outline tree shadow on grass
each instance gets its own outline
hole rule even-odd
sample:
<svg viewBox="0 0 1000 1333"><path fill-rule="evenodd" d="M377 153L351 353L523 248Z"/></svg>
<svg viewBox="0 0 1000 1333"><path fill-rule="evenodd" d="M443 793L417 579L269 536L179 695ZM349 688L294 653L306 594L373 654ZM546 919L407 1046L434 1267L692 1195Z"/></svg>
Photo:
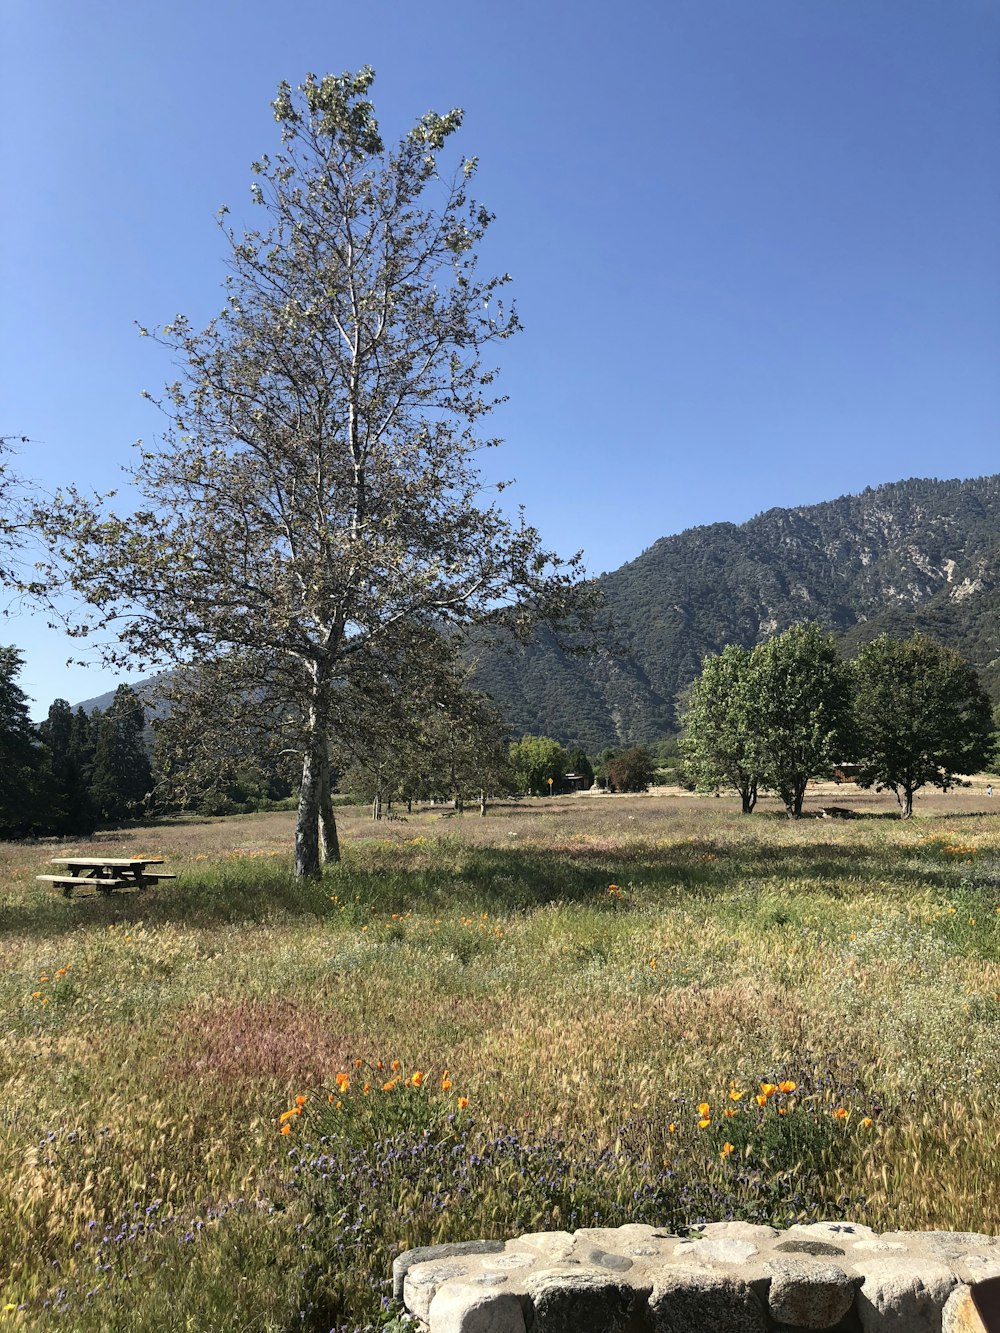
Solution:
<svg viewBox="0 0 1000 1333"><path fill-rule="evenodd" d="M310 919L330 924L362 923L393 912L510 914L561 903L617 913L637 904L645 909L729 899L739 889L773 895L789 892L799 880L820 881L825 895L844 899L885 881L888 872L903 869L902 882L916 889L954 890L957 866L928 860L922 865L916 847L871 847L863 843L817 842L806 846L734 845L707 837L695 843L660 846L636 843L612 852L584 845L570 849L465 846L445 863L407 864L394 847L374 864L357 864L350 852L345 862L329 868L320 882L295 883L286 865L235 857L220 866L183 870L179 878L143 892L116 892L64 898L39 887L0 907L0 934L49 938L80 930L103 930L113 924L177 925L200 929L247 924L270 925ZM624 893L624 899L608 892L612 884Z"/></svg>

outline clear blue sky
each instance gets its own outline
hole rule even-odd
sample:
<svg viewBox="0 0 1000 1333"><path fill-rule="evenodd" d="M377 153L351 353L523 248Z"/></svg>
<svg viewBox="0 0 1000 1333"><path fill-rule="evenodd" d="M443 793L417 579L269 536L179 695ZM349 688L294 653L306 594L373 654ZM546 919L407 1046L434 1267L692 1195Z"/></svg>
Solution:
<svg viewBox="0 0 1000 1333"><path fill-rule="evenodd" d="M248 198L251 160L277 145L269 104L278 81L372 65L382 127L401 134L426 109L466 108L460 151L481 157L477 194L498 216L488 246L492 266L511 271L526 333L503 349L503 450L488 459L490 475L517 477L516 495L551 546L567 553L582 546L593 573L618 566L667 533L721 519L741 521L770 506L809 503L905 476L968 476L995 472L1000 393L1000 9L994 0L471 0L463 4L300 0L282 7L259 0L92 0L5 0L0 21L0 312L0 432L31 436L19 466L45 484L115 485L134 439L155 437L161 421L139 393L160 388L172 369L132 322L163 323L179 310L204 321L221 305L224 247L213 219L224 202L239 216ZM57 694L75 701L108 688L108 673L65 669L72 642L22 614L2 629L28 656L22 682L42 713Z"/></svg>

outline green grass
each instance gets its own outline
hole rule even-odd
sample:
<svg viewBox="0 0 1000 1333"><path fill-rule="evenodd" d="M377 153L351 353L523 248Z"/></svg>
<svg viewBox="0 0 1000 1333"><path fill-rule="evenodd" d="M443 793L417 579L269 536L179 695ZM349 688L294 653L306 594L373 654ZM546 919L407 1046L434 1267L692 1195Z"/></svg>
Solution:
<svg viewBox="0 0 1000 1333"><path fill-rule="evenodd" d="M0 903L0 1328L320 1330L388 1325L395 1313L382 1304L392 1255L410 1244L640 1219L676 1227L727 1215L774 1221L849 1215L875 1226L1000 1231L1000 827L967 796L929 802L909 825L875 817L848 823L739 818L726 802L668 797L537 802L447 821L430 812L374 827L359 812L343 811L345 859L316 886L298 887L289 876L290 816L280 813L103 834L102 852L163 854L181 878L146 894L64 901L33 880L55 848L0 848L6 888Z"/></svg>

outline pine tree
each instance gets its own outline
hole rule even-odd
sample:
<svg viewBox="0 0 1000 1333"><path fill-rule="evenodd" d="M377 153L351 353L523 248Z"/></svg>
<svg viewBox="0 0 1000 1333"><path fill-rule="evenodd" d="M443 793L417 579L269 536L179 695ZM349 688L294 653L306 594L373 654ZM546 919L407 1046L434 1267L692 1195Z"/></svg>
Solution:
<svg viewBox="0 0 1000 1333"><path fill-rule="evenodd" d="M103 820L115 820L132 817L140 813L153 786L151 766L144 739L145 721L141 701L128 685L120 685L109 708L99 719L91 794Z"/></svg>
<svg viewBox="0 0 1000 1333"><path fill-rule="evenodd" d="M44 770L44 753L29 714L27 697L14 680L23 666L22 654L15 647L0 647L0 837L18 837L45 829L47 817L47 795Z"/></svg>
<svg viewBox="0 0 1000 1333"><path fill-rule="evenodd" d="M47 823L52 832L63 835L93 832L96 814L89 792L89 774L85 777L79 756L74 746L74 731L76 720L67 701L57 698L50 707L46 720L39 725L39 733L48 753L51 793L51 804ZM79 711L86 723L86 715Z"/></svg>

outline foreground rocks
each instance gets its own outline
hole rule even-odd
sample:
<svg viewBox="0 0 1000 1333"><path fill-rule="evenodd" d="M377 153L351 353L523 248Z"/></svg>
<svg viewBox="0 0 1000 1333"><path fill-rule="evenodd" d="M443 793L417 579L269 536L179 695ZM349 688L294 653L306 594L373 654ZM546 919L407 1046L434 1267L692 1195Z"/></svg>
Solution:
<svg viewBox="0 0 1000 1333"><path fill-rule="evenodd" d="M412 1317L432 1333L808 1333L825 1329L838 1333L1000 1333L1000 1238L973 1233L925 1232L877 1233L864 1225L837 1221L794 1226L785 1231L741 1222L707 1224L684 1238L644 1225L531 1234L506 1242L481 1241L428 1247L399 1255L393 1267L394 1289Z"/></svg>

